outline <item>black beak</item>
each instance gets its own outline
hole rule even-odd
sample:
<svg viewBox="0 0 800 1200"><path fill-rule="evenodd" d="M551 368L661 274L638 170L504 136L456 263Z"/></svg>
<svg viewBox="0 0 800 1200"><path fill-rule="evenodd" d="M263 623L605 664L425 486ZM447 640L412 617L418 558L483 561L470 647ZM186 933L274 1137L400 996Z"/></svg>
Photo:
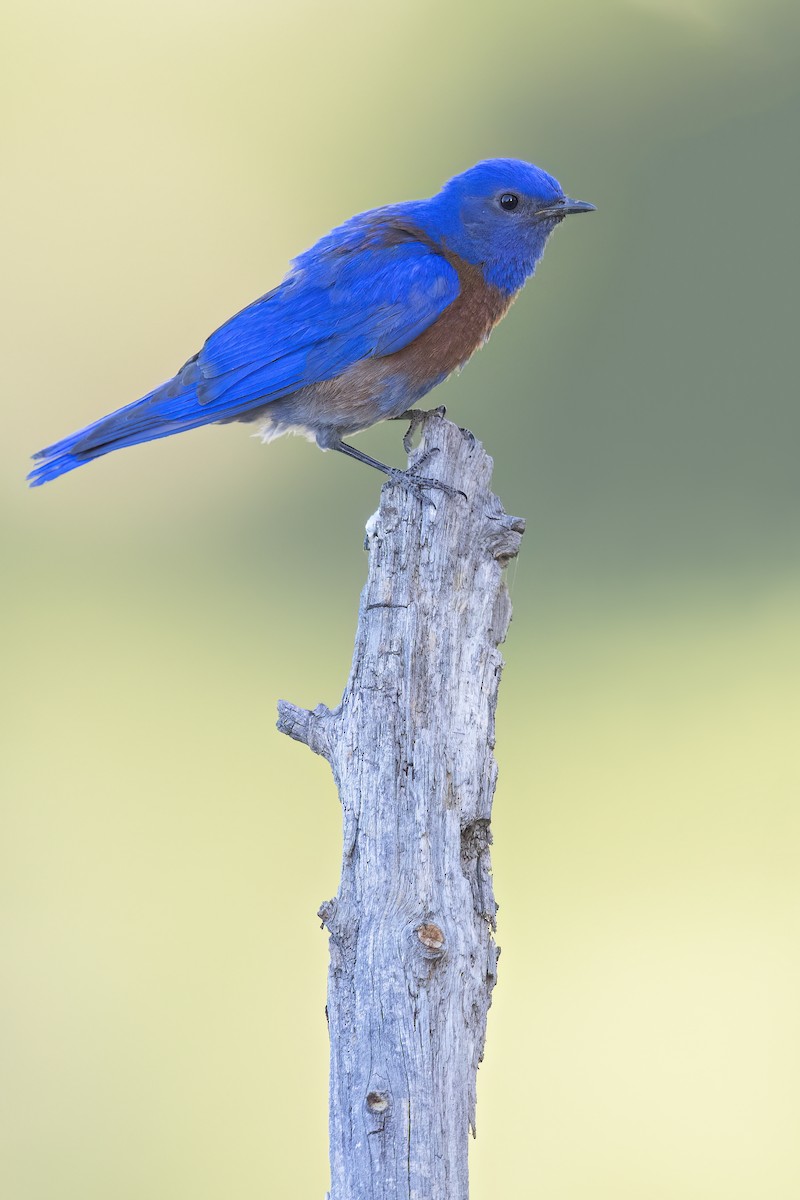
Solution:
<svg viewBox="0 0 800 1200"><path fill-rule="evenodd" d="M596 211L596 207L591 203L572 199L567 196L546 208L540 209L536 214L537 218L561 218L567 215Z"/></svg>

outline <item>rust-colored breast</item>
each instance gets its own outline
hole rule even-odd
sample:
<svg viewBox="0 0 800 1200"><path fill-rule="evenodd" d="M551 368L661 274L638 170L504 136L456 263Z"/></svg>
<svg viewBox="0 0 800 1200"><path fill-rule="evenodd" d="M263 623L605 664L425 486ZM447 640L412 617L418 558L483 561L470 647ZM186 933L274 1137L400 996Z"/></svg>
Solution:
<svg viewBox="0 0 800 1200"><path fill-rule="evenodd" d="M438 319L413 342L383 361L404 372L411 384L426 389L432 383L464 365L474 352L484 344L496 324L506 313L515 296L486 283L480 268L446 251L444 255L457 272L460 283L460 294Z"/></svg>

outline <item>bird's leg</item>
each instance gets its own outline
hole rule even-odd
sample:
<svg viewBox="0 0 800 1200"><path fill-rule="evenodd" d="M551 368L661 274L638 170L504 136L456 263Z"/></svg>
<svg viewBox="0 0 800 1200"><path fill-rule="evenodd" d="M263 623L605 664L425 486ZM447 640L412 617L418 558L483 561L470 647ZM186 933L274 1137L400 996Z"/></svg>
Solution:
<svg viewBox="0 0 800 1200"><path fill-rule="evenodd" d="M433 411L437 415L443 417L447 414L444 406L440 406L433 410L425 410L409 409L400 414L389 417L390 420L408 420L410 423L408 429L403 437L403 446L406 453L410 454L412 447L412 440L419 426L429 414L429 411Z"/></svg>
<svg viewBox="0 0 800 1200"><path fill-rule="evenodd" d="M451 497L461 496L466 499L464 493L439 480L422 476L407 470L405 471L386 465L339 439L329 442L327 448L336 450L364 464L372 467L387 475L391 482L413 487L424 487L437 489ZM425 453L424 459L439 450L433 449Z"/></svg>

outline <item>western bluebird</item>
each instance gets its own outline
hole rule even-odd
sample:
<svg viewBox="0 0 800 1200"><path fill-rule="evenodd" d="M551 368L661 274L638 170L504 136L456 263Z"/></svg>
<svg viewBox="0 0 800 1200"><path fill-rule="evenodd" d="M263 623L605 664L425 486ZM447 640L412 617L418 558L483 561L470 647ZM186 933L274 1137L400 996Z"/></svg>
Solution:
<svg viewBox="0 0 800 1200"><path fill-rule="evenodd" d="M533 165L514 159L486 160L448 181L433 198L385 206L354 216L295 259L282 283L223 324L169 381L143 397L34 455L37 463L28 478L35 487L111 451L215 422L259 422L265 442L288 432L303 433L323 449L337 450L395 477L402 475L342 440L381 420L406 416L410 407L467 360L486 340L542 257L548 237L565 216L593 210L593 205L568 198L555 178ZM431 482L404 473L409 482Z"/></svg>

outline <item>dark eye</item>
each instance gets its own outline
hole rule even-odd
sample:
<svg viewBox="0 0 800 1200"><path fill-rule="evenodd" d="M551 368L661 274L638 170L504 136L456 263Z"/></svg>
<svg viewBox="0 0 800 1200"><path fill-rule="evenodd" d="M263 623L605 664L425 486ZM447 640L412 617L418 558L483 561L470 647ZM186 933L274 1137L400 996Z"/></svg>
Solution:
<svg viewBox="0 0 800 1200"><path fill-rule="evenodd" d="M500 196L499 201L500 207L509 212L517 208L519 202L519 198L516 194L510 193L505 193Z"/></svg>

